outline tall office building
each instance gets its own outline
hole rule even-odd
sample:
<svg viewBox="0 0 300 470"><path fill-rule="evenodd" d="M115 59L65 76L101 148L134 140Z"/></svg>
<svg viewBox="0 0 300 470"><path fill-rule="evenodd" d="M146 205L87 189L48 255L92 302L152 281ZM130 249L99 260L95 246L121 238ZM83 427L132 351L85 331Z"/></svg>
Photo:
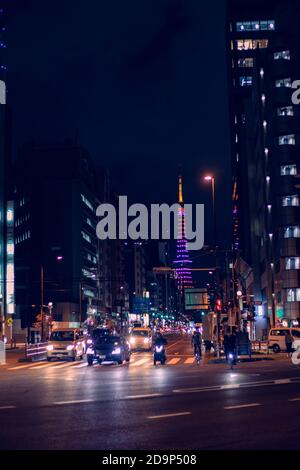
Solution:
<svg viewBox="0 0 300 470"><path fill-rule="evenodd" d="M180 294L184 294L184 289L193 287L192 281L191 266L192 261L190 259L189 254L187 249L187 245L185 221L185 217L183 197L182 177L180 174L178 185L178 202L180 207L178 215L178 233L179 237L176 243L176 258L173 262L175 270L177 282L177 287Z"/></svg>
<svg viewBox="0 0 300 470"><path fill-rule="evenodd" d="M99 203L97 171L91 158L87 151L76 145L68 143L32 143L23 147L15 168L15 250L16 300L18 311L22 319L23 326L31 326L43 304L46 314L48 302L53 302L54 320L68 322L81 322L89 316L100 313L100 282L102 278L100 271L100 242L96 236L96 209Z"/></svg>
<svg viewBox="0 0 300 470"><path fill-rule="evenodd" d="M299 215L299 188L298 179L300 162L298 152L300 126L297 122L300 108L292 103L293 82L300 77L299 35L297 21L299 17L299 7L297 2L243 2L229 1L228 26L230 60L231 118L232 140L234 248L237 256L236 269L239 284L248 301L256 304L256 325L258 337L265 337L270 325L297 324L300 320L300 275Z"/></svg>
<svg viewBox="0 0 300 470"><path fill-rule="evenodd" d="M8 280L7 275L9 275L10 287L14 285L10 276L11 272L7 272L8 265L7 265L9 253L7 251L8 247L7 246L7 218L9 217L9 224L11 221L10 217L12 213L10 208L9 215L7 212L8 209L7 204L8 193L9 149L8 144L7 121L6 92L6 61L5 57L6 45L6 10L5 6L6 2L1 1L0 4L0 336L7 332L5 326L5 322L7 315L8 296L11 292L7 292L8 286Z"/></svg>

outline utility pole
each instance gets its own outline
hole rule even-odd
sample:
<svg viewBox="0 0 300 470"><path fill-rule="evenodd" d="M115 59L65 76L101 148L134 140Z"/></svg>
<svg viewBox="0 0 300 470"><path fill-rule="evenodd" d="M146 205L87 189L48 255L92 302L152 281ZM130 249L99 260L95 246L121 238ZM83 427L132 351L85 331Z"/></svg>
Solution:
<svg viewBox="0 0 300 470"><path fill-rule="evenodd" d="M44 301L44 272L43 265L41 265L40 272L40 287L41 305L41 340L43 343L45 334L44 329L44 313L43 309Z"/></svg>

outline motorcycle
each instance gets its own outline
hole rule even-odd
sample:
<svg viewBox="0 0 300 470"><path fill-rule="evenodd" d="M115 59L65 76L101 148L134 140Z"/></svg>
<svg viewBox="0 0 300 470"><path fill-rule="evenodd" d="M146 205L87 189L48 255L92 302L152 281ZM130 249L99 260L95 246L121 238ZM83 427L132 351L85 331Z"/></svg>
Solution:
<svg viewBox="0 0 300 470"><path fill-rule="evenodd" d="M155 345L154 352L154 367L156 364L156 362L160 362L162 366L163 365L164 365L166 361L165 349L164 345Z"/></svg>
<svg viewBox="0 0 300 470"><path fill-rule="evenodd" d="M230 352L229 351L227 358L228 356L228 362L231 370L232 370L235 363L235 358L234 353Z"/></svg>
<svg viewBox="0 0 300 470"><path fill-rule="evenodd" d="M200 351L201 346L197 346L196 348L195 355L195 359L198 365L200 364L201 358L201 349Z"/></svg>

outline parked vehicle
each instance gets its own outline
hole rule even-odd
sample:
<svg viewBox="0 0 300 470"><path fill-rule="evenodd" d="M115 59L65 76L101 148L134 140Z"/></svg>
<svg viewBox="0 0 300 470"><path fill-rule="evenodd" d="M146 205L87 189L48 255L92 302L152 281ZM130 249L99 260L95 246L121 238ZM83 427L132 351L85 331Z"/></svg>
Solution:
<svg viewBox="0 0 300 470"><path fill-rule="evenodd" d="M89 344L87 350L87 361L89 366L92 366L95 360L100 364L107 362L121 364L125 361L129 362L131 353L129 344L125 338L121 336L111 335L101 335L100 330L95 330L92 332L91 339L92 343Z"/></svg>
<svg viewBox="0 0 300 470"><path fill-rule="evenodd" d="M70 359L74 361L78 358L82 360L86 350L86 343L84 333L82 329L67 328L52 330L47 347L47 360L50 361L53 359Z"/></svg>
<svg viewBox="0 0 300 470"><path fill-rule="evenodd" d="M300 339L300 328L292 327L294 328L284 327L279 327L277 328L273 328L269 331L268 340L268 348L273 350L275 353L279 353L281 351L286 351L285 334L287 332L288 332L293 336L294 340L296 339Z"/></svg>

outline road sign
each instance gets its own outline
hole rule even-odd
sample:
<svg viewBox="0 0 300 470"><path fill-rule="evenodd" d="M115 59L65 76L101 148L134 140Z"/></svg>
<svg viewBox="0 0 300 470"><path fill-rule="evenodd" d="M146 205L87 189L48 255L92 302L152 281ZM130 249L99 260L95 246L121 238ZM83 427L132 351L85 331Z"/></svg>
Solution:
<svg viewBox="0 0 300 470"><path fill-rule="evenodd" d="M185 289L185 306L186 310L208 310L208 296L207 289L203 288L192 288L188 289Z"/></svg>

